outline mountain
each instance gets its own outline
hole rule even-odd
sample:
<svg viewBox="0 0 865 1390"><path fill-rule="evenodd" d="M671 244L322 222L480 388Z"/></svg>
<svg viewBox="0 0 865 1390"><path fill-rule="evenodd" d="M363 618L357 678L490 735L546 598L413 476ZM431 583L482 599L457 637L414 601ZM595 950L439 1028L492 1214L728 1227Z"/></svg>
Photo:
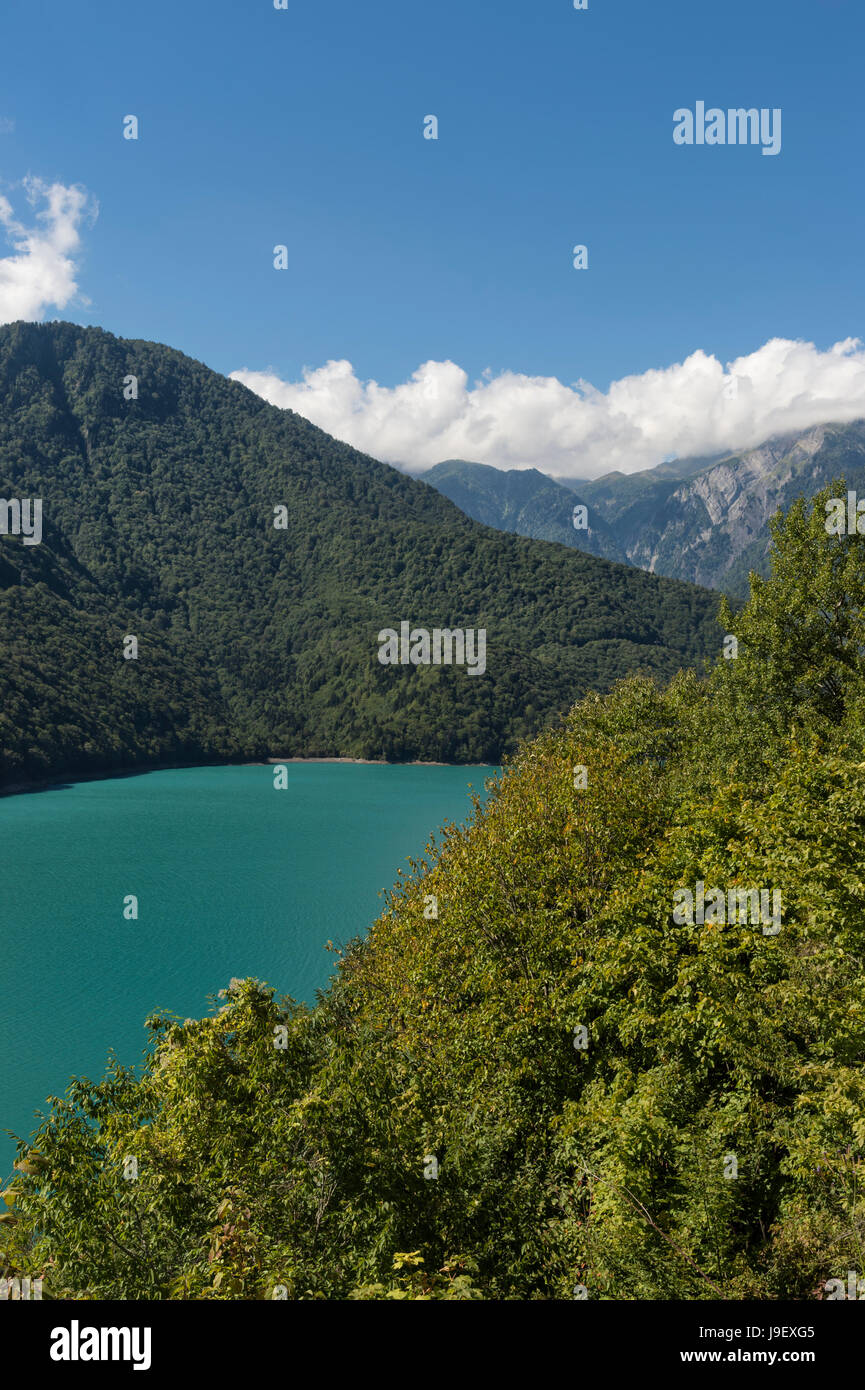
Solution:
<svg viewBox="0 0 865 1390"><path fill-rule="evenodd" d="M455 461L438 465L423 475L473 517L524 535L543 535L652 572L724 590L738 597L747 595L749 570L768 574L769 519L800 496L809 497L840 478L865 496L865 419L844 425L825 424L771 438L760 446L737 453L669 461L655 468L632 474L612 472L594 480L556 481L532 468L525 486L516 481L524 474ZM588 508L589 533L573 531L568 538L551 532L564 530L568 505L580 501ZM524 494L527 500L519 507L514 501Z"/></svg>
<svg viewBox="0 0 865 1390"><path fill-rule="evenodd" d="M166 347L60 322L44 325L17 323L0 328L0 495L7 503L43 499L42 544L28 545L22 535L0 534L0 777L7 785L38 777L175 761L296 755L496 762L526 734L549 723L583 691L604 689L635 668L667 676L718 648L715 596L556 545L494 531L469 519L435 490L329 437L295 413L271 406L239 384ZM405 622L421 628L486 629L487 673L472 677L464 667L381 665L377 633ZM123 659L131 637L138 639L138 659Z"/></svg>
<svg viewBox="0 0 865 1390"><path fill-rule="evenodd" d="M827 424L773 437L760 446L716 460L676 481L653 477L640 492L637 474L633 492L624 489L617 474L581 485L582 495L614 532L629 561L651 571L727 590L737 595L747 594L749 569L768 574L769 518L800 496L808 498L843 476L848 486L865 493L865 419L844 425Z"/></svg>
<svg viewBox="0 0 865 1390"><path fill-rule="evenodd" d="M600 517L598 509L588 510L588 528L577 530L574 525L574 508L585 499L570 484L565 485L534 469L502 471L490 466L463 460L446 460L419 475L423 481L434 487L473 519L503 531L561 543L585 552L620 561L627 559L612 530Z"/></svg>
<svg viewBox="0 0 865 1390"><path fill-rule="evenodd" d="M629 474L613 471L594 480L581 480L578 489L611 524L615 524L623 514L636 505L657 503L670 495L672 487L697 474L703 472L727 455L723 454L669 460L653 468Z"/></svg>

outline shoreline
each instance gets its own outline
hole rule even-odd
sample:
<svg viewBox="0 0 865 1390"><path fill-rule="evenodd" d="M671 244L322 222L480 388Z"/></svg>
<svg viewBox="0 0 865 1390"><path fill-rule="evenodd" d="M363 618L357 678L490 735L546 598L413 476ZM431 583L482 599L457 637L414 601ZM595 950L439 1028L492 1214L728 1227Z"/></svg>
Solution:
<svg viewBox="0 0 865 1390"><path fill-rule="evenodd" d="M389 762L384 759L367 759L347 757L288 757L270 756L265 758L248 760L230 759L199 762L162 762L140 766L134 765L112 770L48 775L43 778L23 779L0 787L0 799L13 796L62 789L84 782L115 780L169 770L190 770L203 767L258 766L263 767L282 764L341 764L373 766L488 767L495 770L498 764L459 764L436 761L410 760L403 762Z"/></svg>

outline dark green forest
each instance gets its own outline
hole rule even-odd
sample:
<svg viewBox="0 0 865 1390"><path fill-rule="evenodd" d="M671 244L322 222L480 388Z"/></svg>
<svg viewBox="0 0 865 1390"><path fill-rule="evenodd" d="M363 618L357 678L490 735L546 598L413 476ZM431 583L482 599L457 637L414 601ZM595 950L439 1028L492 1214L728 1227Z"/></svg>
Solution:
<svg viewBox="0 0 865 1390"><path fill-rule="evenodd" d="M51 1101L34 1137L22 1143L0 1230L4 1273L44 1277L45 1297L175 1299L812 1299L865 1264L865 876L865 570L859 536L827 537L822 497L775 522L772 577L754 577L748 606L722 618L740 648L703 678L687 671L666 684L641 674L575 703L562 725L523 745L467 828L446 827L394 887L369 935L340 951L336 977L312 1009L279 997L273 984L232 980L204 1019L151 1018L152 1051L139 1072L113 1063L101 1083L82 1079ZM697 883L782 894L780 931L741 921L676 919L674 894Z"/></svg>
<svg viewBox="0 0 865 1390"><path fill-rule="evenodd" d="M242 386L163 346L64 323L15 324L0 328L0 497L43 499L44 541L27 547L19 536L0 535L0 785L170 761L186 762L270 756L343 756L394 760L497 761L523 738L556 721L578 696L638 670L665 678L718 650L717 595L546 543L498 533L471 521L433 489L338 442L293 413L274 408ZM406 620L421 627L487 629L487 675L474 678L459 668L381 666L376 659L378 631ZM138 660L123 659L123 637L138 636ZM287 507L287 529L274 529L276 506ZM138 399L125 399L124 382L136 376Z"/></svg>

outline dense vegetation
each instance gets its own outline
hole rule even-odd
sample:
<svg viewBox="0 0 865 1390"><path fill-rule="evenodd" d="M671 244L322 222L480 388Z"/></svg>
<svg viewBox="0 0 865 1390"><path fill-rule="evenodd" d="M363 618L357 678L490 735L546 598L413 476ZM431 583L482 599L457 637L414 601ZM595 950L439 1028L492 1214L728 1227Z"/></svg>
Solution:
<svg viewBox="0 0 865 1390"><path fill-rule="evenodd" d="M546 544L500 534L470 521L434 490L330 438L291 411L277 410L241 386L162 346L61 323L0 328L0 498L43 498L45 539L29 547L18 536L0 536L0 782L163 760L339 755L400 760L495 761L522 736L540 729L587 689L603 689L634 668L667 675L717 649L716 599L708 593ZM459 668L381 666L376 634L405 620L424 628L487 628L487 674L475 678ZM122 638L138 636L139 660L123 660ZM274 528L276 506L287 507L287 529ZM137 377L138 399L124 399L124 382Z"/></svg>
<svg viewBox="0 0 865 1390"><path fill-rule="evenodd" d="M44 1273L47 1295L184 1299L351 1298L594 1298L810 1298L826 1280L865 1270L861 1184L865 1146L865 775L865 576L860 537L828 538L820 498L812 515L799 503L776 529L774 573L727 622L741 646L704 681L684 673L665 689L642 675L575 705L561 731L548 730L522 749L467 830L447 828L393 893L368 938L344 949L335 980L313 1010L295 1006L254 981L232 981L211 1016L198 1020L152 1019L154 1049L140 1076L116 1064L102 1083L78 1082L52 1104L30 1148L22 1143L10 1214L0 1226L7 1272ZM775 936L751 925L677 924L673 892L697 883L782 891L784 924ZM587 768L587 788L575 789L574 767Z"/></svg>

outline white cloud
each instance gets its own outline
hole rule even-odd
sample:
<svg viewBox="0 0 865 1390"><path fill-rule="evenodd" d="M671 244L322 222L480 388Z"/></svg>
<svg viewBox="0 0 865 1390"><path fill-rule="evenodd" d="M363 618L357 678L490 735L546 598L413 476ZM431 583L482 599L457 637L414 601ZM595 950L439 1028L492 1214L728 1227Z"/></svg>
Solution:
<svg viewBox="0 0 865 1390"><path fill-rule="evenodd" d="M27 178L23 186L29 203L36 211L29 227L16 219L9 199L0 194L0 222L13 253L0 259L0 324L18 320L41 320L50 305L61 310L74 299L87 303L78 290L76 258L81 248L80 227L83 221L95 219L97 208L83 188L55 183L49 185L35 178Z"/></svg>
<svg viewBox="0 0 865 1390"><path fill-rule="evenodd" d="M681 363L617 380L604 394L583 380L569 387L556 379L505 372L469 384L467 373L451 361L423 363L406 382L391 388L358 379L350 361L331 361L318 369L304 369L302 382L286 382L270 371L237 370L230 375L270 402L293 409L333 435L378 458L417 471L448 457L461 457L506 468L533 466L560 477L594 477L616 468L627 473L653 466L673 454L683 457L754 446L772 435L824 423L865 417L865 348L859 339L847 339L824 351L805 341L772 339L755 351L726 365L699 349Z"/></svg>

